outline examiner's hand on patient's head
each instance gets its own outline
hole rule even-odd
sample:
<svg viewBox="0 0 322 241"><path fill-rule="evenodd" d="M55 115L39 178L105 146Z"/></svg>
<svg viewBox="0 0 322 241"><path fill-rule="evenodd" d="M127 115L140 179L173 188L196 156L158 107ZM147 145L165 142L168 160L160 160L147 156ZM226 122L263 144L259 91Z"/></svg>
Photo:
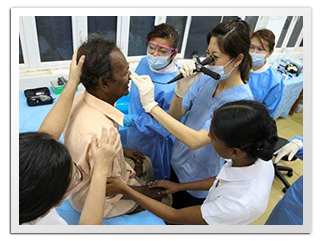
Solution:
<svg viewBox="0 0 322 241"><path fill-rule="evenodd" d="M85 55L82 55L77 64L77 51L79 50L76 50L73 55L69 70L69 72L68 83L73 84L77 86L78 86L80 82L80 78L82 73L82 69L85 61Z"/></svg>
<svg viewBox="0 0 322 241"><path fill-rule="evenodd" d="M175 193L179 191L179 185L181 184L165 180L161 180L157 181L151 182L147 184L149 188L153 188L160 187L166 189L160 191L159 194L170 194Z"/></svg>
<svg viewBox="0 0 322 241"><path fill-rule="evenodd" d="M138 76L135 72L131 72L131 73L130 77L139 90L140 98L142 105L145 111L149 113L158 103L155 101L154 96L154 85L151 80L151 79L148 75Z"/></svg>
<svg viewBox="0 0 322 241"><path fill-rule="evenodd" d="M102 134L101 139L98 143L96 136L94 135L92 136L91 147L91 152L95 165L95 166L99 166L101 168L110 168L110 164L114 161L116 155L120 152L122 148L119 134L115 128L110 128L108 136L107 131L105 127L102 128Z"/></svg>
<svg viewBox="0 0 322 241"><path fill-rule="evenodd" d="M125 190L125 187L128 185L118 178L112 177L110 178L108 178L106 182L106 196L112 196L118 194L124 194Z"/></svg>

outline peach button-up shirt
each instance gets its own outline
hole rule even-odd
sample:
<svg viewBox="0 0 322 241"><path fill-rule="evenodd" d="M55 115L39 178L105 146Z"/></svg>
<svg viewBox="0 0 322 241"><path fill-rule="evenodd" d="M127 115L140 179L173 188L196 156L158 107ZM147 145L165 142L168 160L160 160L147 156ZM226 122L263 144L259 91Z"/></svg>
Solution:
<svg viewBox="0 0 322 241"><path fill-rule="evenodd" d="M102 127L106 127L108 131L112 126L118 129L118 125L123 125L124 114L119 111L113 106L84 91L76 96L68 122L64 134L64 142L74 162L75 162L82 168L84 179L73 191L70 196L71 205L79 212L81 212L86 199L87 194L89 190L94 162L91 157L90 146L92 136L94 133L99 141L101 137ZM140 185L134 178L135 172L129 164L125 161L122 149L115 158L108 176L111 177L117 177L129 185L140 186ZM104 216L106 218L122 215L130 210L134 207L135 202L131 200L122 199L123 195L119 194L114 196L107 196L105 201Z"/></svg>

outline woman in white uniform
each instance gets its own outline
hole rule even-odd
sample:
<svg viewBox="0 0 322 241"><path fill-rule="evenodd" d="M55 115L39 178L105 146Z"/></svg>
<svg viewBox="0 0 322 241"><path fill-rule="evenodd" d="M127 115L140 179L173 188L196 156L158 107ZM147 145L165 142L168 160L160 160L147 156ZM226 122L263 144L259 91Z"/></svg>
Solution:
<svg viewBox="0 0 322 241"><path fill-rule="evenodd" d="M78 64L76 62L77 50L73 56L72 62L70 68L69 81L56 103L44 120L38 132L20 133L19 138L19 225L67 225L67 222L61 218L55 210L82 180L82 170L73 162L69 153L65 146L61 143L58 140L65 126L73 101L76 90L80 80L81 71L85 60L85 56L81 57ZM103 220L103 212L105 201L105 191L107 174L117 153L121 150L121 146L120 137L117 131L113 129L109 130L103 129L100 143L93 135L91 146L88 151L88 155L92 155L95 163L95 166L89 192L80 219L79 224L101 224ZM109 140L107 133L109 131Z"/></svg>
<svg viewBox="0 0 322 241"><path fill-rule="evenodd" d="M166 221L172 223L182 224L243 225L251 223L264 213L268 204L270 192L274 177L274 168L271 160L278 137L275 122L269 115L267 109L261 104L255 101L247 100L240 100L242 101L231 102L224 105L214 112L211 124L209 135L213 147L221 157L226 159L226 162L219 172L217 176L194 182L182 183L174 183L166 180L158 181L149 184L150 188L158 187L162 187L166 189L159 192L166 194L173 193L184 190L209 190L209 193L205 200L202 204L180 209L174 209L139 193L116 178L108 178L107 191L110 195L118 193L122 193L135 201L143 207Z"/></svg>

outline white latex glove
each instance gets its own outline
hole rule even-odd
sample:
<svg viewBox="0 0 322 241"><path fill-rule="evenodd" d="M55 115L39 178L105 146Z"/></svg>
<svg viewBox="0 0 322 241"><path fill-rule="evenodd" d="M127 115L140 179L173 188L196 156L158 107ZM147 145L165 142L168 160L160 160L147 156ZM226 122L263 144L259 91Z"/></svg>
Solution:
<svg viewBox="0 0 322 241"><path fill-rule="evenodd" d="M274 163L276 163L282 159L282 157L289 155L288 156L288 161L291 161L292 159L298 151L302 148L303 144L302 141L298 140L299 139L295 139L293 140L284 146L280 149L275 152L274 155L278 154L272 158Z"/></svg>
<svg viewBox="0 0 322 241"><path fill-rule="evenodd" d="M175 91L176 95L181 98L183 98L187 92L188 92L191 85L200 77L201 73L193 73L193 72L196 68L195 62L193 61L191 61L187 63L184 63L179 71L179 74L181 74L185 77L178 81Z"/></svg>
<svg viewBox="0 0 322 241"><path fill-rule="evenodd" d="M132 72L131 73L130 77L139 90L140 98L142 105L145 111L149 113L152 109L154 107L159 104L155 101L154 96L154 85L151 80L151 78L147 75L138 76L136 73Z"/></svg>

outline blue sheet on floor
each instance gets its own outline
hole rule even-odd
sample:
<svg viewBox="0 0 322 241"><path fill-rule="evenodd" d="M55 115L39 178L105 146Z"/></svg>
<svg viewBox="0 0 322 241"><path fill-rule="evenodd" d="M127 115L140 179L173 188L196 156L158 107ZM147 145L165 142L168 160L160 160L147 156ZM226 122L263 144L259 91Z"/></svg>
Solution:
<svg viewBox="0 0 322 241"><path fill-rule="evenodd" d="M44 119L56 102L59 96L55 94L51 90L51 95L54 99L53 104L34 107L29 107L26 102L26 98L23 91L19 91L19 133L26 132L37 131ZM125 215L109 219L104 219L103 224L110 225L165 225L162 219L158 218L153 214L147 211L145 211L140 213L131 215ZM58 213L70 224L77 224L79 219L80 214L73 209L70 205L68 201L65 201L61 207L57 208ZM116 107L124 113L127 114L127 107L126 103L127 97L123 97L120 102L116 104ZM122 143L123 139L127 137L121 134L126 134L126 128L120 129L120 133L122 137ZM59 141L63 142L63 136L61 136ZM120 108L117 107L120 105Z"/></svg>

